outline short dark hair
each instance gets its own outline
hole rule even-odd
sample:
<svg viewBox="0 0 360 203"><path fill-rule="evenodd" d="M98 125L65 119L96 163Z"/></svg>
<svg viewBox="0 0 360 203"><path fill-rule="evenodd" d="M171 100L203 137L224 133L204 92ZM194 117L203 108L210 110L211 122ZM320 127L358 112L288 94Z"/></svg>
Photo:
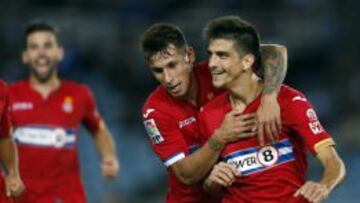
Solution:
<svg viewBox="0 0 360 203"><path fill-rule="evenodd" d="M141 37L140 41L141 49L146 59L149 60L151 56L167 48L172 43L177 49L183 53L185 53L186 47L187 47L187 43L183 33L180 28L172 24L166 23L156 23L148 28Z"/></svg>
<svg viewBox="0 0 360 203"><path fill-rule="evenodd" d="M254 64L252 68L255 74L263 80L264 71L261 65L260 52L260 38L258 33L253 25L245 20L244 20L238 16L230 15L216 18L212 20L207 24L203 30L203 35L206 41L210 42L212 40L221 38L230 40L234 42L240 54L247 54L251 53L255 56L255 60Z"/></svg>
<svg viewBox="0 0 360 203"><path fill-rule="evenodd" d="M58 43L60 44L59 36L59 32L58 28L53 25L49 23L44 21L36 20L37 21L33 21L26 26L24 34L24 47L28 46L27 45L27 39L29 35L35 32L40 32L44 31L46 32L50 32L54 34Z"/></svg>

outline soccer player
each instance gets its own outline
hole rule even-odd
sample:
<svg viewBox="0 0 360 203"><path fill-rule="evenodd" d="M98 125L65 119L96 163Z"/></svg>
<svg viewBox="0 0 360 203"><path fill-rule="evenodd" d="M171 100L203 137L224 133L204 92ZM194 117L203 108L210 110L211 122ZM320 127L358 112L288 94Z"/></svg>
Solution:
<svg viewBox="0 0 360 203"><path fill-rule="evenodd" d="M341 181L344 177L345 171L344 164L335 149L333 140L320 123L312 106L302 93L286 85L282 85L278 95L282 118L282 126L278 143L272 144L266 139L266 146L262 147L256 138L249 138L226 145L220 155L222 160L228 164L221 163L216 166L204 183L206 188L211 191L219 190L221 186L227 186L223 202L254 202L258 203L265 202L318 202L326 199L329 194ZM243 113L239 115L256 112L260 103L260 96L264 88L263 77L263 70L259 63L260 54L258 33L252 25L236 16L225 16L210 21L204 29L204 35L208 42L209 62L213 85L218 88L225 88L227 91L207 104L199 114L199 126L201 135L208 139L219 128L224 121L228 119L226 113L235 110ZM307 166L306 157L307 150L314 154L324 167L323 175L320 181L305 181L305 175ZM225 143L216 143L219 147L223 147ZM241 173L240 177L236 176Z"/></svg>
<svg viewBox="0 0 360 203"><path fill-rule="evenodd" d="M101 157L101 167L104 177L111 178L117 176L119 165L114 142L108 128L98 112L93 94L88 86L74 82L60 79L57 73L58 64L63 60L64 51L59 42L57 30L50 24L43 22L36 22L29 25L26 29L24 38L25 46L22 56L23 63L29 67L30 73L29 78L12 84L9 91L10 105L10 111L14 127L13 137L18 145L20 169L27 190L18 202L51 202L74 203L86 202L85 192L82 185L76 148L79 126L82 122L91 133Z"/></svg>
<svg viewBox="0 0 360 203"><path fill-rule="evenodd" d="M23 192L25 188L23 183L20 177L18 167L18 160L16 147L11 138L11 126L8 111L8 89L6 83L0 80L0 161L4 171L3 172L4 176L0 174L0 202L11 202L10 196L13 197L17 197Z"/></svg>
<svg viewBox="0 0 360 203"><path fill-rule="evenodd" d="M179 28L171 24L157 23L146 30L141 39L141 46L145 59L153 74L160 84L151 94L143 108L143 114L144 124L153 150L160 158L168 170L169 189L166 202L170 203L174 202L181 203L217 202L217 198L206 197L199 182L206 176L218 159L222 147L217 146L218 142L228 143L243 138L254 136L258 133L253 129L256 121L253 113L235 117L239 112L234 111L229 114L231 118L223 124L223 128L215 133L205 145L201 146L198 139L197 114L200 107L222 91L213 87L211 83L211 77L208 67L207 62L195 63L195 54L193 49L187 45L184 35ZM273 73L278 73L273 75L269 74L265 77L270 78L269 87L270 91L263 95L263 110L260 114L261 118L270 118L270 122L264 124L270 128L275 127L271 130L277 131L276 123L279 119L278 105L276 99L276 89L280 86L286 71L285 63L286 59L286 49L280 46L268 46L265 51L276 52L275 57L268 57L264 64L268 68L274 68Z"/></svg>

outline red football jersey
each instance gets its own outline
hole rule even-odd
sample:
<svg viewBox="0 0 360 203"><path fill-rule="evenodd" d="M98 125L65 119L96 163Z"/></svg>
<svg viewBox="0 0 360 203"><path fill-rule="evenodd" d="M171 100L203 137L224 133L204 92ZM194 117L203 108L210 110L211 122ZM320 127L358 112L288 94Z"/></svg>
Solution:
<svg viewBox="0 0 360 203"><path fill-rule="evenodd" d="M149 97L143 108L143 114L144 124L153 150L163 162L166 167L169 167L176 162L183 159L199 147L197 120L197 115L199 108L194 106L188 102L175 99L168 93L164 87L158 86ZM171 170L168 170L168 180L169 188L166 203L207 203L212 201L202 192L202 185L191 186L187 186L178 180ZM211 76L206 63L201 63L194 66L194 71L198 88L198 105L200 106L206 103L220 92L213 87L211 81Z"/></svg>
<svg viewBox="0 0 360 203"><path fill-rule="evenodd" d="M293 194L304 184L307 167L306 154L306 149L315 154L319 149L335 144L328 134L322 127L311 104L307 101L303 94L287 86L283 85L279 93L278 100L281 109L282 123L282 130L279 136L279 142L273 145L269 145L269 140L267 140L268 145L264 147L260 146L257 138L249 138L227 145L221 153L221 159L226 162L233 164L240 171L243 176L238 178L234 184L226 189L226 193L222 202L252 202L256 203L267 202L307 202L302 198L294 198ZM199 114L199 123L200 133L204 140L208 139L211 135L220 125L226 113L231 111L232 107L229 101L229 93L224 93L205 106ZM260 96L245 108L244 113L251 113L256 111L260 103Z"/></svg>
<svg viewBox="0 0 360 203"><path fill-rule="evenodd" d="M0 139L5 137L9 137L11 128L10 121L8 111L8 89L6 84L4 81L0 80ZM0 202L11 202L11 199L6 196L4 179L2 175L0 175Z"/></svg>
<svg viewBox="0 0 360 203"><path fill-rule="evenodd" d="M10 86L9 93L9 102L11 116L14 127L13 137L18 145L20 170L24 182L26 187L26 192L23 197L24 202L85 202L86 200L80 177L79 166L76 148L77 137L79 132L79 127L82 121L91 132L96 132L99 128L101 119L96 109L95 101L91 91L87 86L68 81L61 81L60 87L54 91L45 99L36 91L30 85L29 80L24 80Z"/></svg>

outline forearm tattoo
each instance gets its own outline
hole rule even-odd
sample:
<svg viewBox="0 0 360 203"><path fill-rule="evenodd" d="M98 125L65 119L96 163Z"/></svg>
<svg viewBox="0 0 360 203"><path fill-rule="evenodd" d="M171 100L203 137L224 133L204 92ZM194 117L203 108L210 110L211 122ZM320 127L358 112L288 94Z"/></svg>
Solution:
<svg viewBox="0 0 360 203"><path fill-rule="evenodd" d="M279 50L275 47L262 47L262 56L261 54L262 61L262 65L264 69L264 87L263 92L264 94L271 93L278 91L280 87L284 80L286 74L287 68L287 61L286 56L282 55L281 51Z"/></svg>

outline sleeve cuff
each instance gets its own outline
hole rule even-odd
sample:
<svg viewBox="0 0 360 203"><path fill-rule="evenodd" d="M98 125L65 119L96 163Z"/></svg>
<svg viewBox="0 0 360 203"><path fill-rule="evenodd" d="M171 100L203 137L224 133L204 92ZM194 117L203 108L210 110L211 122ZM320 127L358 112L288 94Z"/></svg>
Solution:
<svg viewBox="0 0 360 203"><path fill-rule="evenodd" d="M321 141L315 144L314 149L314 150L316 154L321 150L324 148L328 147L329 146L334 146L335 144L334 140L332 138L328 138L326 139Z"/></svg>
<svg viewBox="0 0 360 203"><path fill-rule="evenodd" d="M164 164L167 168L168 167L177 162L185 158L185 154L183 152L179 152L181 153L178 153L170 157L170 158L165 161L164 160Z"/></svg>

